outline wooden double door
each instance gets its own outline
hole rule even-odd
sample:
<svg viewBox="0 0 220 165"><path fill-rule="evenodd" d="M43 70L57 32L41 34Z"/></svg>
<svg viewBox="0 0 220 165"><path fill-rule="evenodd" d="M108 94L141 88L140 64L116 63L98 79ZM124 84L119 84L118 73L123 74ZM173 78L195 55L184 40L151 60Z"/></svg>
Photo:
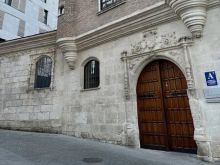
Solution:
<svg viewBox="0 0 220 165"><path fill-rule="evenodd" d="M183 74L179 68L174 64L168 61L164 60L159 60L151 63L145 67L140 75L137 86L138 119L139 123L140 140L142 148L148 148L165 150L195 153L197 149L196 144L193 138L194 130L193 122L188 99L187 92L187 85L186 80Z"/></svg>

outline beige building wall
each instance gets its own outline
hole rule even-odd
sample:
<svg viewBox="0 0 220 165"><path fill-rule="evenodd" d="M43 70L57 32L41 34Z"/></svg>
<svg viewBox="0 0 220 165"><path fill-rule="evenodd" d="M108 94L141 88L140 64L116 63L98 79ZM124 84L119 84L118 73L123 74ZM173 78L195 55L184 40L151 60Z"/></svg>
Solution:
<svg viewBox="0 0 220 165"><path fill-rule="evenodd" d="M1 97L0 102L0 128L32 131L61 133L62 100L60 97L62 94L62 86L54 83L55 79L59 79L55 82L59 82L61 78L60 71L63 65L59 65L60 57L57 57L55 47L55 41L56 35L55 31L50 33L43 34L39 36L19 40L16 40L1 44L0 67L0 93ZM35 89L30 85L33 83L35 76L35 72L34 68L38 59L43 55L47 55L53 59L53 79L50 88L44 89ZM56 71L54 67L56 63Z"/></svg>

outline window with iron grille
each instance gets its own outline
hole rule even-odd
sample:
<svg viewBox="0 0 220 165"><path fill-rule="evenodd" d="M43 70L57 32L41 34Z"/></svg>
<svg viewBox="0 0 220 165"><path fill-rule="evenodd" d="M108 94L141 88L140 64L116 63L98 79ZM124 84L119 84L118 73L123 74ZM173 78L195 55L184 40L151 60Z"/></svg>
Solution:
<svg viewBox="0 0 220 165"><path fill-rule="evenodd" d="M106 10L113 8L111 7L115 7L125 2L125 0L100 0L100 10L103 11L101 10L105 10L108 9Z"/></svg>
<svg viewBox="0 0 220 165"><path fill-rule="evenodd" d="M46 88L50 87L51 81L52 62L52 59L51 58L47 56L45 56L41 57L37 62L36 65L35 82L35 88Z"/></svg>
<svg viewBox="0 0 220 165"><path fill-rule="evenodd" d="M94 88L98 87L100 82L99 75L99 62L95 60L91 60L85 65L84 70L84 89Z"/></svg>

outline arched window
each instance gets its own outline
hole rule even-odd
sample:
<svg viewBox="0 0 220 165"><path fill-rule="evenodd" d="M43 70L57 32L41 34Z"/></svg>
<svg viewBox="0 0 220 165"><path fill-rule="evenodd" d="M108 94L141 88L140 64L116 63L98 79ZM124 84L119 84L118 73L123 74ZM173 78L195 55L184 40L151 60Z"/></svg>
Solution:
<svg viewBox="0 0 220 165"><path fill-rule="evenodd" d="M38 60L36 64L35 81L35 88L45 88L50 87L51 81L52 62L51 58L47 56L44 56L42 57Z"/></svg>
<svg viewBox="0 0 220 165"><path fill-rule="evenodd" d="M84 89L95 88L99 86L99 62L95 60L91 60L88 62L87 63L84 68Z"/></svg>

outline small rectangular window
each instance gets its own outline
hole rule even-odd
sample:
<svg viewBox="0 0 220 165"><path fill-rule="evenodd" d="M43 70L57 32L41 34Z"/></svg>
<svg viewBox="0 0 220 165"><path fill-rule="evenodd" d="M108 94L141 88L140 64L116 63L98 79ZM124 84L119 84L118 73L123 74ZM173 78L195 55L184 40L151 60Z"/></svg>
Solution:
<svg viewBox="0 0 220 165"><path fill-rule="evenodd" d="M102 10L112 5L118 1L120 0L101 0L101 10Z"/></svg>
<svg viewBox="0 0 220 165"><path fill-rule="evenodd" d="M64 6L62 6L64 5L60 6L58 12L59 10L59 15L65 14L64 13Z"/></svg>
<svg viewBox="0 0 220 165"><path fill-rule="evenodd" d="M12 6L12 0L5 0L5 3L10 6Z"/></svg>
<svg viewBox="0 0 220 165"><path fill-rule="evenodd" d="M97 13L98 15L103 13L116 7L125 3L127 1L125 0L99 0L99 12Z"/></svg>
<svg viewBox="0 0 220 165"><path fill-rule="evenodd" d="M40 0L45 3L48 1L46 0Z"/></svg>
<svg viewBox="0 0 220 165"><path fill-rule="evenodd" d="M43 20L44 18L43 23L47 24L48 15L48 11L46 10L44 10Z"/></svg>

